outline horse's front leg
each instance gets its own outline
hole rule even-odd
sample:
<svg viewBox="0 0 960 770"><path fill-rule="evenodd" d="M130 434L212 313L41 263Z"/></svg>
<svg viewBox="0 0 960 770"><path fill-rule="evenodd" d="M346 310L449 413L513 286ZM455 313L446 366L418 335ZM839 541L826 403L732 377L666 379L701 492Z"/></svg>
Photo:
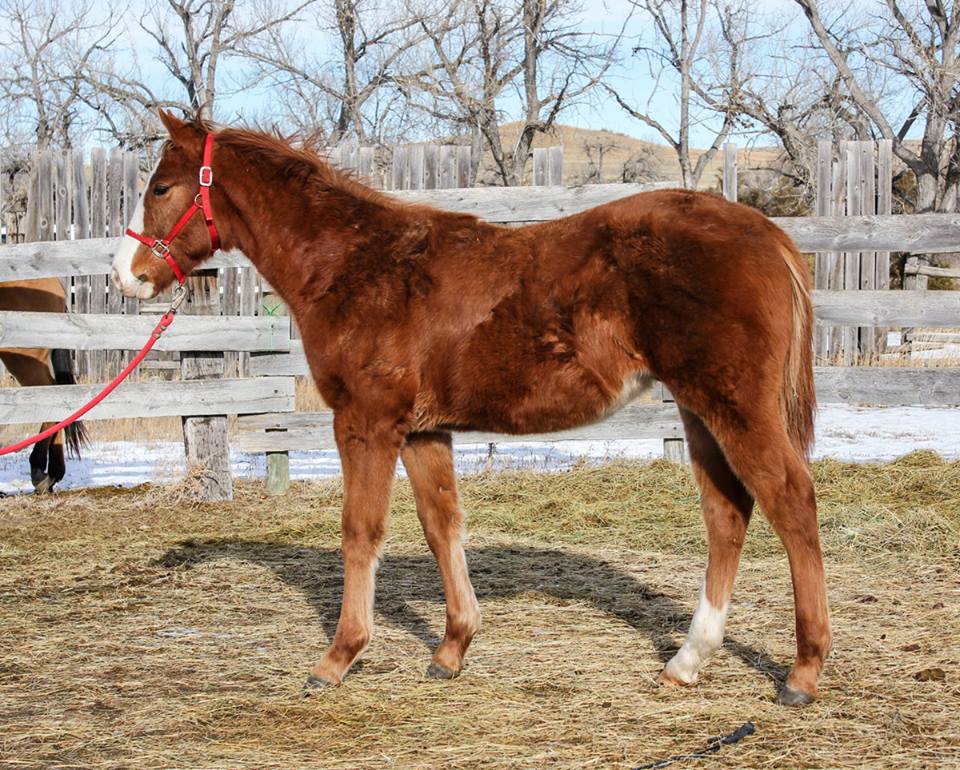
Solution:
<svg viewBox="0 0 960 770"><path fill-rule="evenodd" d="M372 631L375 573L386 526L392 483L403 437L395 419L376 420L358 410L335 414L334 430L343 468L344 490L342 521L342 556L344 567L344 587L341 611L334 639L322 659L313 666L307 682L307 691L340 683L352 664L368 645Z"/></svg>

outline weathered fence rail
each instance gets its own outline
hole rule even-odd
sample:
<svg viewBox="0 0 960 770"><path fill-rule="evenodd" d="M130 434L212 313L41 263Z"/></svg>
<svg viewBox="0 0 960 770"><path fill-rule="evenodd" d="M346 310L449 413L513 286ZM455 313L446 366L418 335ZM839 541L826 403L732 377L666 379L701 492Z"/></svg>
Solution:
<svg viewBox="0 0 960 770"><path fill-rule="evenodd" d="M0 348L59 347L72 350L139 350L156 325L158 317L147 315L118 316L106 314L31 313L26 319L23 313L12 311L0 311ZM154 349L166 351L231 351L290 350L290 318L278 316L239 316L226 323L221 316L198 316L182 315L155 344Z"/></svg>
<svg viewBox="0 0 960 770"><path fill-rule="evenodd" d="M196 416L255 413L263 411L292 412L295 406L294 397L295 381L291 378L267 378L224 379L142 383L126 383L93 409L84 419L91 420L143 417ZM60 385L47 387L15 388L0 388L0 424L15 424L38 423L68 414L94 396L100 389L100 385Z"/></svg>

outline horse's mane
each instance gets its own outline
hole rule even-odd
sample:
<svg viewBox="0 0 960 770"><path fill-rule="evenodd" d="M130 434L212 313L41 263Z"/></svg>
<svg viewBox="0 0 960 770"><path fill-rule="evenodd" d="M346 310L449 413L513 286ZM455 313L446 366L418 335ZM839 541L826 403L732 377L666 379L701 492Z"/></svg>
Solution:
<svg viewBox="0 0 960 770"><path fill-rule="evenodd" d="M301 182L305 187L313 186L324 192L342 192L356 199L381 204L397 205L392 199L357 180L352 174L335 167L327 161L319 136L313 135L296 135L284 136L278 132L243 128L229 128L219 129L200 117L194 117L191 122L203 132L216 131L218 143L261 158L286 179Z"/></svg>

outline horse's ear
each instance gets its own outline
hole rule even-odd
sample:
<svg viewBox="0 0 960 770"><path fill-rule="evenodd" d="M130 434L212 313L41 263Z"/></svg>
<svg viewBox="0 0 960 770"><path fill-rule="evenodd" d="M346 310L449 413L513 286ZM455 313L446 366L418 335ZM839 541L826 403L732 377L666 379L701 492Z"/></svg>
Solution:
<svg viewBox="0 0 960 770"><path fill-rule="evenodd" d="M161 108L158 112L160 119L167 131L172 142L176 145L184 147L189 147L197 142L198 138L196 127L191 123L185 121L177 117L170 112Z"/></svg>

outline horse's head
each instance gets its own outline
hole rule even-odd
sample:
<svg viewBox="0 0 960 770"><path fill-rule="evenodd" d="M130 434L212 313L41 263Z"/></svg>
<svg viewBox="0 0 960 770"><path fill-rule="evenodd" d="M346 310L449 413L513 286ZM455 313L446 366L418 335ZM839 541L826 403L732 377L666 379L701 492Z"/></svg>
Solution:
<svg viewBox="0 0 960 770"><path fill-rule="evenodd" d="M183 215L201 202L199 184L204 175L200 170L203 163L205 141L208 131L199 121L186 122L161 109L160 117L169 134L169 139L140 199L129 224L130 230L142 236L143 240L126 233L113 260L112 281L126 296L149 300L166 288L178 277L169 261L173 261L182 275L188 273L212 254L211 233L205 223L203 213L197 211L167 245L161 243L151 247L146 241L161 241L168 238Z"/></svg>

